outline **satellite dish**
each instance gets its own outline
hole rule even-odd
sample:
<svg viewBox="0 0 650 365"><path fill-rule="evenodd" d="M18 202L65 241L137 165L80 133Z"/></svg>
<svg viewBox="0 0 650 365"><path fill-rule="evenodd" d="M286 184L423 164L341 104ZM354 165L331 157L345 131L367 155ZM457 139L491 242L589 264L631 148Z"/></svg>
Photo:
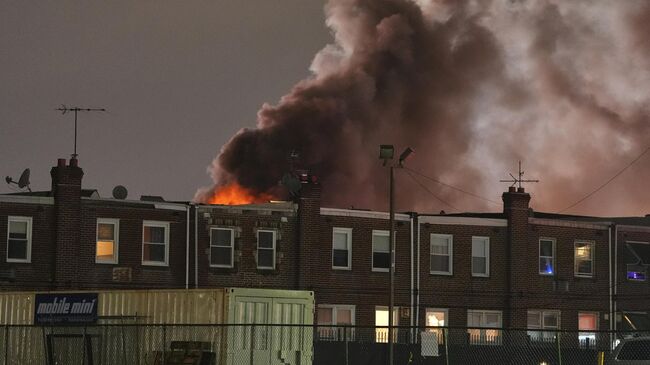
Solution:
<svg viewBox="0 0 650 365"><path fill-rule="evenodd" d="M30 179L30 169L28 168L24 170L19 179L18 184L19 188L21 188L28 187L30 184L29 177Z"/></svg>
<svg viewBox="0 0 650 365"><path fill-rule="evenodd" d="M124 200L128 196L128 192L126 188L125 187L121 185L116 185L118 186L115 186L112 192L112 194L115 199Z"/></svg>
<svg viewBox="0 0 650 365"><path fill-rule="evenodd" d="M7 184L15 184L20 188L22 189L26 187L27 188L29 192L31 192L31 188L29 187L30 183L29 179L30 177L30 169L28 168L23 171L23 172L20 177L18 182L14 181L10 176L6 176L5 180Z"/></svg>

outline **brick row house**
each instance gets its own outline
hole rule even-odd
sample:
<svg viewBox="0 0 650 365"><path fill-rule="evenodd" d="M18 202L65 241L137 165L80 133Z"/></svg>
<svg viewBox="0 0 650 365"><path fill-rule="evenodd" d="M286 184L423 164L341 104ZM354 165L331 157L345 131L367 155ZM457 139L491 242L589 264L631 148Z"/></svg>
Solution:
<svg viewBox="0 0 650 365"><path fill-rule="evenodd" d="M82 189L83 172L76 159L61 160L51 169L52 185L51 191L0 195L0 237L7 237L0 241L0 289L10 291L172 288L248 287L314 290L317 304L316 322L322 325L384 326L388 324L389 214L384 212L320 207L321 185L305 182L296 201L232 206L172 202L153 197L130 200L101 198L94 190ZM613 329L649 329L650 291L646 274L650 259L650 217L605 218L539 213L530 208L530 195L522 189L510 189L503 194L503 212L495 213L426 214L412 212L395 214L395 324L409 326L484 327L470 332L470 338L479 342L499 341L499 332L488 328L526 328L530 337L542 341L548 336L543 330L563 329L580 331L580 340L587 341L596 338L591 331ZM372 329L377 341L386 340L384 331Z"/></svg>

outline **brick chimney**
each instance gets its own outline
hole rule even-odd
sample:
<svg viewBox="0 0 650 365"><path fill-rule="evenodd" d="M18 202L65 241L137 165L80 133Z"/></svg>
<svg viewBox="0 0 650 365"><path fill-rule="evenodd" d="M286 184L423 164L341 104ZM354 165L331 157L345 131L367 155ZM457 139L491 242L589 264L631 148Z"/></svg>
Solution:
<svg viewBox="0 0 650 365"><path fill-rule="evenodd" d="M516 293L523 292L527 289L526 273L530 262L525 259L529 256L529 250L537 251L537 246L533 247L529 245L529 227L528 220L530 212L529 208L530 196L523 187L516 188L512 185L508 191L503 193L502 197L504 205L504 213L508 219L506 260L507 264L507 291L511 294L507 296L507 306L509 308L504 315L504 326L512 328L525 328L527 325L526 309L520 309L517 302Z"/></svg>
<svg viewBox="0 0 650 365"><path fill-rule="evenodd" d="M51 168L52 186L52 194L54 198L56 229L52 273L53 282L52 283L53 289L69 286L69 282L76 280L76 273L77 263L75 262L79 248L79 243L81 220L81 187L83 171L79 166L77 158L71 158L68 165L66 159L58 159L57 166Z"/></svg>
<svg viewBox="0 0 650 365"><path fill-rule="evenodd" d="M319 260L318 256L308 250L318 247L319 243L320 221L321 186L315 176L310 176L309 179L301 179L301 187L298 204L298 239L297 247L298 253L298 258L296 274L296 285L298 289L307 289L306 284L314 281L309 278L313 273L312 268L316 267L313 260Z"/></svg>

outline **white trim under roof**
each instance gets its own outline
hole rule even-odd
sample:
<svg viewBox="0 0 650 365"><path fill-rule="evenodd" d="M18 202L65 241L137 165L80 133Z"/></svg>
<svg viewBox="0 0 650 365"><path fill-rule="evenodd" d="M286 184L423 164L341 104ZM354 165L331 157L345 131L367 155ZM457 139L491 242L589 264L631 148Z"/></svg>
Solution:
<svg viewBox="0 0 650 365"><path fill-rule="evenodd" d="M251 210L275 212L295 212L297 208L296 204L289 202L268 202L270 203L254 204L235 205L205 204L199 204L198 207L200 209L210 209L228 210L227 214L228 213L235 214L242 214L244 210Z"/></svg>
<svg viewBox="0 0 650 365"><path fill-rule="evenodd" d="M555 219L537 218L529 217L528 220L529 224L560 227L575 228L593 229L600 230L608 230L610 227L610 223L576 221Z"/></svg>
<svg viewBox="0 0 650 365"><path fill-rule="evenodd" d="M623 231L628 232L650 232L650 227L646 226L625 225L617 225L618 230L619 232Z"/></svg>
<svg viewBox="0 0 650 365"><path fill-rule="evenodd" d="M0 202L13 203L35 204L50 205L54 205L54 198L52 197L33 196L13 195L0 195Z"/></svg>
<svg viewBox="0 0 650 365"><path fill-rule="evenodd" d="M175 203L163 202L147 201L135 200L126 200L110 198L97 198L83 197L80 199L88 201L109 202L117 203L134 204L153 205L155 209L173 210L180 211L185 211L190 204Z"/></svg>
<svg viewBox="0 0 650 365"><path fill-rule="evenodd" d="M501 227L507 227L508 223L507 219L489 218L469 217L447 216L418 216L418 220L420 224L452 225L484 226Z"/></svg>
<svg viewBox="0 0 650 365"><path fill-rule="evenodd" d="M363 218L384 219L389 220L389 213L385 212L370 211L358 210L342 209L334 208L320 208L320 214L328 216L336 216L359 217ZM410 221L410 216L406 214L395 214L395 221Z"/></svg>

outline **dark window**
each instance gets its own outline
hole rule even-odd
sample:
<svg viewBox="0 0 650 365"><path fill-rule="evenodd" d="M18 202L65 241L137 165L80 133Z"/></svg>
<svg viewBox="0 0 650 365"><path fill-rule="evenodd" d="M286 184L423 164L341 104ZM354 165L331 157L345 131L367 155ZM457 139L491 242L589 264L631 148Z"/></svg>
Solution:
<svg viewBox="0 0 650 365"><path fill-rule="evenodd" d="M212 266L225 267L233 267L233 229L215 228L211 229L210 258L210 263Z"/></svg>
<svg viewBox="0 0 650 365"><path fill-rule="evenodd" d="M259 230L258 235L257 264L258 268L265 269L275 269L275 231L265 231Z"/></svg>
<svg viewBox="0 0 650 365"><path fill-rule="evenodd" d="M618 360L650 360L650 340L632 340L634 341L627 342L623 344L617 357Z"/></svg>
<svg viewBox="0 0 650 365"><path fill-rule="evenodd" d="M15 217L14 218L10 217L8 223L7 259L7 260L22 261L28 261L30 258L29 249L30 251L31 218Z"/></svg>

